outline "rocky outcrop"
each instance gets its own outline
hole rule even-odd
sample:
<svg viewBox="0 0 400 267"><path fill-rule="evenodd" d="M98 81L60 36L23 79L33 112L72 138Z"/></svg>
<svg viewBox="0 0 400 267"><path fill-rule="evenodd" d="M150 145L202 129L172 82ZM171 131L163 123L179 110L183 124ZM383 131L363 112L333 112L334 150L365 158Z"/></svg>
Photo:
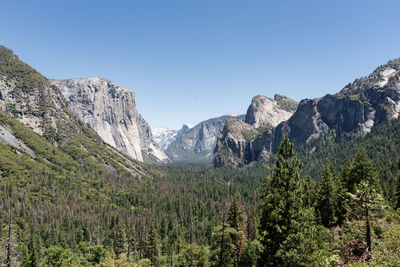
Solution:
<svg viewBox="0 0 400 267"><path fill-rule="evenodd" d="M242 167L244 166L253 160L251 153L251 143L245 138L246 133L254 131L254 128L249 124L241 120L232 118L228 118L224 126L223 130L219 133L215 150L217 152L214 157L214 163L219 166L221 166L229 164L238 167Z"/></svg>
<svg viewBox="0 0 400 267"><path fill-rule="evenodd" d="M102 139L107 143L137 160L142 161L148 156L163 161L168 159L155 142L149 125L137 111L134 92L125 88L121 87L107 79L95 77L91 78L60 80L51 80L52 85L58 88L67 101L69 109L85 123L95 130Z"/></svg>
<svg viewBox="0 0 400 267"><path fill-rule="evenodd" d="M222 166L228 164L238 167L242 167L256 160L263 161L267 160L271 154L269 150L264 147L265 140L259 137L272 139L269 130L275 127L283 121L289 119L292 113L293 106L298 104L296 102L284 96L279 95L275 95L274 100L265 96L258 95L254 97L247 111L244 122L232 119L227 122L218 137L216 148L214 152L214 157L213 161L216 166Z"/></svg>
<svg viewBox="0 0 400 267"><path fill-rule="evenodd" d="M59 128L64 122L74 120L67 111L67 107L63 97L59 90L50 84L48 80L38 72L27 64L23 62L10 50L4 46L0 46L0 108L18 119L37 133L48 138L51 142L56 144L62 140L56 136Z"/></svg>
<svg viewBox="0 0 400 267"><path fill-rule="evenodd" d="M251 104L248 109L246 115L245 122L257 128L264 125L269 125L275 127L281 122L287 120L293 113L279 107L278 103L275 99L271 99L265 96L257 95L252 100ZM283 100L283 96L275 96L281 101Z"/></svg>
<svg viewBox="0 0 400 267"><path fill-rule="evenodd" d="M208 162L212 160L213 154L216 145L218 133L223 129L225 123L228 118L234 118L243 119L244 115L228 115L210 119L202 122L187 131L177 135L175 139L168 147L165 151L170 160L178 162Z"/></svg>
<svg viewBox="0 0 400 267"><path fill-rule="evenodd" d="M399 117L400 111L400 60L395 60L377 68L372 74L367 77L361 79L357 79L345 87L338 93L334 95L327 95L321 98L302 100L294 114L287 120L282 122L275 127L259 135L255 140L251 142L251 153L252 157L259 161L267 161L272 154L276 153L280 143L284 136L288 136L295 145L300 145L308 143L312 140L320 137L329 131L334 130L336 142L353 136L370 132L373 127L378 124ZM220 166L219 161L214 161L216 165ZM250 160L246 159L242 165L244 165Z"/></svg>

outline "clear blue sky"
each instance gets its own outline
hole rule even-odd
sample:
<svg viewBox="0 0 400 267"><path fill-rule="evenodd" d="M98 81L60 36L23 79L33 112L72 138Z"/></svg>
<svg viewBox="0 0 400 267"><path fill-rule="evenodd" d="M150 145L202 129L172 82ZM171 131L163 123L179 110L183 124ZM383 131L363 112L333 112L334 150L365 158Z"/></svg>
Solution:
<svg viewBox="0 0 400 267"><path fill-rule="evenodd" d="M231 113L245 113L252 97L258 94L271 96L275 93L281 93L297 100L318 97L339 91L343 86L358 77L367 75L377 66L389 60L400 56L400 1L337 0L333 1L277 1L191 0L91 1L87 0L73 1L38 1L1 0L0 5L0 43L12 49L25 61L49 78L61 79L79 77L102 76L135 91L138 110L153 127L158 126L178 128L184 123L195 124L205 119Z"/></svg>

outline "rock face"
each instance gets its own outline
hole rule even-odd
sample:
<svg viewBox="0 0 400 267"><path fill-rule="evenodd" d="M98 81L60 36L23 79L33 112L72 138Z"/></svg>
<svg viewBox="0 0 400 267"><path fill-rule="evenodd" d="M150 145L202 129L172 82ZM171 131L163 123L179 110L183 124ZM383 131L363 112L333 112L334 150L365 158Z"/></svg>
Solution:
<svg viewBox="0 0 400 267"><path fill-rule="evenodd" d="M321 98L311 99L305 99L301 101L297 109L289 119L280 123L276 127L261 134L251 143L251 152L252 158L261 161L269 160L270 155L276 153L280 143L284 136L288 136L295 145L301 145L309 142L321 136L329 131L334 131L337 142L350 137L361 134L368 133L375 125L398 117L400 113L400 60L395 60L377 68L372 74L365 78L357 79L345 87L338 93L334 95L327 95ZM223 165L220 159L214 161L215 165L219 166ZM243 166L250 160L246 159L241 161ZM218 150L215 156L218 157Z"/></svg>
<svg viewBox="0 0 400 267"><path fill-rule="evenodd" d="M120 86L106 79L94 77L96 78L73 79L63 80L51 80L52 85L58 88L67 101L69 109L85 123L95 130L102 139L107 143L137 160L142 161L148 156L163 161L168 159L155 142L149 125L137 111L134 92Z"/></svg>
<svg viewBox="0 0 400 267"><path fill-rule="evenodd" d="M213 154L216 144L218 134L223 128L225 123L228 118L234 118L243 119L244 115L227 115L215 118L214 118L201 122L192 128L179 134L177 134L175 140L169 145L165 151L170 160L178 162L208 162L212 160Z"/></svg>
<svg viewBox="0 0 400 267"><path fill-rule="evenodd" d="M283 109L278 105L278 101L269 98L265 96L259 95L253 98L251 104L248 109L246 115L245 122L252 125L256 128L265 125L270 125L275 127L281 122L288 119L292 114L292 112Z"/></svg>
<svg viewBox="0 0 400 267"><path fill-rule="evenodd" d="M270 153L263 148L263 143L257 138L275 127L281 122L289 119L292 114L293 107L298 105L295 101L280 95L275 95L274 100L265 96L258 95L254 97L247 111L244 122L236 119L229 119L226 123L223 129L218 136L216 148L215 148L213 161L215 166L221 166L229 164L238 167L243 167L251 162L259 159L262 154L264 159L269 157Z"/></svg>
<svg viewBox="0 0 400 267"><path fill-rule="evenodd" d="M52 86L47 79L34 69L22 61L10 50L4 46L0 46L0 108L18 119L38 134L45 136L55 144L60 140L55 140L55 134L60 126L66 121L74 120L66 110L67 108L61 92Z"/></svg>
<svg viewBox="0 0 400 267"><path fill-rule="evenodd" d="M245 137L245 133L248 132L253 131L253 127L243 121L236 119L228 119L225 124L223 130L219 133L215 150L216 154L214 158L214 163L219 166L230 164L238 167L242 167L251 162L252 159L250 143Z"/></svg>

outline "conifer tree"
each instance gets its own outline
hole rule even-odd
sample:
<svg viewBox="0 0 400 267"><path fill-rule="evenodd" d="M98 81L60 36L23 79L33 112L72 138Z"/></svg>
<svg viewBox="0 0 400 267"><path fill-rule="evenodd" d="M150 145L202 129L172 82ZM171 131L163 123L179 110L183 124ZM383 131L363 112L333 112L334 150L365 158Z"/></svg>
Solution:
<svg viewBox="0 0 400 267"><path fill-rule="evenodd" d="M121 226L116 226L118 227L114 227L114 234L113 247L114 251L117 256L121 254L126 252L127 244L127 240L126 236L125 231Z"/></svg>
<svg viewBox="0 0 400 267"><path fill-rule="evenodd" d="M211 257L210 262L212 266L224 267L233 266L235 262L236 244L238 233L237 231L225 222L215 228L212 233L211 242Z"/></svg>
<svg viewBox="0 0 400 267"><path fill-rule="evenodd" d="M39 266L37 248L33 236L31 236L31 237L28 244L28 253L22 264L23 267L35 267Z"/></svg>
<svg viewBox="0 0 400 267"><path fill-rule="evenodd" d="M237 201L236 196L235 196L228 211L227 220L228 225L238 231L241 225L243 220L241 211Z"/></svg>
<svg viewBox="0 0 400 267"><path fill-rule="evenodd" d="M379 191L379 187L376 174L375 168L373 163L368 157L364 149L360 149L357 153L351 165L351 168L348 174L347 181L346 181L348 192L354 193L357 185L363 180L367 180L371 186L372 186Z"/></svg>
<svg viewBox="0 0 400 267"><path fill-rule="evenodd" d="M159 250L159 243L158 234L155 227L153 223L152 223L149 230L145 246L146 246L145 251L145 258L148 258L154 266L158 266Z"/></svg>
<svg viewBox="0 0 400 267"><path fill-rule="evenodd" d="M352 211L353 215L358 219L364 221L365 229L366 259L369 260L371 256L372 248L372 226L374 222L374 218L381 216L384 207L383 200L382 196L378 193L374 186L371 185L368 180L362 180L359 185L357 185L355 194L350 194L353 206Z"/></svg>
<svg viewBox="0 0 400 267"><path fill-rule="evenodd" d="M329 228L334 226L339 225L344 221L346 213L346 194L345 190L340 181L336 176L333 166L327 166L318 182L318 187L317 208L322 225Z"/></svg>
<svg viewBox="0 0 400 267"><path fill-rule="evenodd" d="M315 260L315 256L318 248L315 240L316 230L314 223L314 209L303 206L303 202L305 196L299 183L301 163L294 155L293 145L286 136L280 144L274 169L264 186L263 201L261 209L260 230L261 242L264 247L263 251L258 260L258 266L287 266L291 265L304 266L308 266L313 264Z"/></svg>
<svg viewBox="0 0 400 267"><path fill-rule="evenodd" d="M372 246L372 226L374 217L380 216L383 206L383 200L380 194L379 195L380 190L374 165L372 161L368 157L366 153L362 148L357 153L352 163L352 167L349 176L348 184L349 188L353 194L350 194L352 202L351 201L352 206L351 213L359 220L364 221L365 227L366 259L369 260L371 256Z"/></svg>
<svg viewBox="0 0 400 267"><path fill-rule="evenodd" d="M400 208L400 173L397 177L396 181L395 182L395 208L398 209Z"/></svg>

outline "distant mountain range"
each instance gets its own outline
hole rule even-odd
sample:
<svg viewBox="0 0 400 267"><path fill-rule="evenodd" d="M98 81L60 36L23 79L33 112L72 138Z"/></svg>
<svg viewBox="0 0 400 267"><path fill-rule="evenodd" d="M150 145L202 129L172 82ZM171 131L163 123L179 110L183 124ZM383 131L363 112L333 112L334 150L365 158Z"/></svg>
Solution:
<svg viewBox="0 0 400 267"><path fill-rule="evenodd" d="M152 129L152 132L155 140L163 151L166 151L171 143L179 136L189 131L193 126L188 124L184 124L180 130L174 130L166 128L158 127Z"/></svg>
<svg viewBox="0 0 400 267"><path fill-rule="evenodd" d="M166 143L158 142L170 160L176 162L211 162L212 160L218 134L222 129L225 123L228 118L236 118L243 119L245 115L225 115L220 117L209 119L199 123L193 127L185 125L179 131L169 132L161 132L165 135L170 132L170 138ZM154 129L152 133L156 136L155 140L161 140L161 137L158 137L160 132L158 129Z"/></svg>
<svg viewBox="0 0 400 267"><path fill-rule="evenodd" d="M246 115L238 115L236 114L226 115L201 122L195 126L190 128L184 125L181 130L170 130L159 128L152 129L155 139L171 161L182 162L208 162L212 161L215 148L217 144L217 138L228 120L245 121L252 125L253 128L272 127L276 126L280 122L289 118L297 106L296 102L284 96L279 95L275 95L274 100L264 96L258 96L254 97Z"/></svg>

